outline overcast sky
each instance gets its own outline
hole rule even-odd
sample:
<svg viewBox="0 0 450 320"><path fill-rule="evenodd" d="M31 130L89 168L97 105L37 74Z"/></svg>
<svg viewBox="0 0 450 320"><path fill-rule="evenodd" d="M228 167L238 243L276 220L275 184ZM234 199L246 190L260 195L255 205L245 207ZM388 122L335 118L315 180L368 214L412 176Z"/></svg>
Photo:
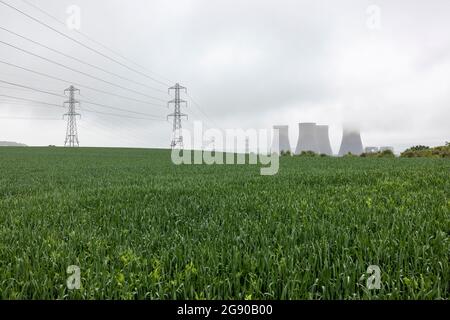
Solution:
<svg viewBox="0 0 450 320"><path fill-rule="evenodd" d="M270 129L274 124L290 124L291 145L295 149L299 122L315 122L329 125L333 151L337 154L344 124L359 126L364 146L390 145L400 151L413 144L441 145L450 139L450 1L374 0L307 1L297 0L96 0L26 0L64 21L68 18L67 9L71 4L81 7L81 31L147 69L142 69L125 61L19 0L2 0L99 51L165 83L181 82L200 107L191 103L184 111L189 117L186 127L191 129L193 120L203 120L209 127ZM14 89L0 82L0 140L15 141L31 145L63 145L65 136L64 109L10 100L4 94L62 105L63 99L46 94ZM168 147L171 137L171 124L167 122L125 118L82 111L79 129L80 146ZM118 88L31 56L0 43L0 60L15 64L77 83L141 100L153 101L157 106L133 102L82 88L80 98L116 107L164 117L171 111L165 108L166 103ZM63 37L0 3L0 26L82 60L140 83L166 91L164 85L129 70ZM94 76L163 100L170 100L169 96L81 64L0 30L0 40L14 45ZM0 80L17 83L39 89L61 93L70 84L40 76L0 63ZM124 114L120 111L85 105L86 110Z"/></svg>

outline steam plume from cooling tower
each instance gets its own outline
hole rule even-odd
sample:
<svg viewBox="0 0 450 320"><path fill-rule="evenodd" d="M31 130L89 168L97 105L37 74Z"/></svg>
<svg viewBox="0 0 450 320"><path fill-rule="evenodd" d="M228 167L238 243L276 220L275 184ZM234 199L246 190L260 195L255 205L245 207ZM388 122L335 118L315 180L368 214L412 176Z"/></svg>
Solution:
<svg viewBox="0 0 450 320"><path fill-rule="evenodd" d="M349 153L353 154L354 155L361 155L363 152L363 146L359 130L355 129L348 128L344 128L343 132L343 136L339 152L339 156L343 156Z"/></svg>

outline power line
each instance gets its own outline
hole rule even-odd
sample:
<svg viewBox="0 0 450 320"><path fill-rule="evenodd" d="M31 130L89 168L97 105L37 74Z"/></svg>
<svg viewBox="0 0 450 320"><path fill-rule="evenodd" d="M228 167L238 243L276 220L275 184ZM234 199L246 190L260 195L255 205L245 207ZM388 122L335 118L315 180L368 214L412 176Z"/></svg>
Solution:
<svg viewBox="0 0 450 320"><path fill-rule="evenodd" d="M0 97L4 97L12 99L20 100L34 103L46 105L54 107L63 108L64 108L63 106L55 104L45 102L29 99L18 97L6 95L0 94Z"/></svg>
<svg viewBox="0 0 450 320"><path fill-rule="evenodd" d="M93 48L62 32L56 29L36 18L28 14L14 6L7 3L2 0L0 0L0 3L20 13L30 19L34 21L68 39L93 52L103 57L124 67L132 71L150 79L163 85L167 86L169 85L158 80L124 64L117 60L108 56Z"/></svg>
<svg viewBox="0 0 450 320"><path fill-rule="evenodd" d="M80 31L75 29L76 30L72 30L86 39L96 44L106 50L112 53L126 61L138 67L163 79L169 83L164 84L166 87L170 85L169 84L175 82L163 76L154 72L124 56L120 53L112 49L98 41L94 39L88 35ZM25 4L35 9L57 22L62 25L66 26L66 23L48 12L26 0L20 0Z"/></svg>
<svg viewBox="0 0 450 320"><path fill-rule="evenodd" d="M59 118L51 118L33 117L6 117L0 116L0 120L35 120L52 121L61 121L61 119Z"/></svg>
<svg viewBox="0 0 450 320"><path fill-rule="evenodd" d="M56 77L40 72L23 67L15 64L0 60L0 63L26 71L32 73L45 77L55 80L63 82L66 84L73 84L79 87L98 92L108 95L117 97L131 101L132 101L148 105L151 105L161 107L166 107L152 102L137 99L106 91L98 89L88 86L71 81Z"/></svg>
<svg viewBox="0 0 450 320"><path fill-rule="evenodd" d="M87 62L65 53L47 46L41 43L26 37L6 28L0 26L0 29L21 38L26 40L41 47L61 55L65 57L73 60L88 66L117 77L123 80L125 80L133 83L147 88L153 90L167 94L167 92L162 90L142 83L122 76L118 74L92 64Z"/></svg>
<svg viewBox="0 0 450 320"><path fill-rule="evenodd" d="M155 115L149 114L125 109L112 106L98 103L92 101L86 100L78 100L81 102L106 108L122 111L130 113L152 117L158 117ZM66 96L39 89L34 88L32 87L26 86L11 82L5 81L0 79L0 83L4 83L26 89L47 94L52 95L59 97L66 98Z"/></svg>
<svg viewBox="0 0 450 320"><path fill-rule="evenodd" d="M9 86L0 86L0 88L5 89L9 89L23 91L28 91L30 90L19 88L17 88Z"/></svg>
<svg viewBox="0 0 450 320"><path fill-rule="evenodd" d="M163 118L159 119L145 118L141 117L141 118L118 114L109 113L97 111L82 108L83 111L88 112L105 115L119 117L134 119L141 120L163 121L165 121L165 119ZM12 96L0 94L0 97L5 97L7 98L20 100L34 103L51 106L53 107L64 108L63 106L55 104L35 100Z"/></svg>
<svg viewBox="0 0 450 320"><path fill-rule="evenodd" d="M120 85L114 83L91 75L85 72L77 70L60 63L47 58L16 46L0 40L0 43L13 48L20 51L56 65L60 67L64 68L73 72L75 72L98 81L100 81L110 85L124 90L150 98L156 100L163 102L167 101L153 96L151 96L146 94Z"/></svg>
<svg viewBox="0 0 450 320"><path fill-rule="evenodd" d="M138 127L136 121L127 119L118 119L119 124L110 122L103 118L95 119L95 124L94 121L90 127L102 127L108 132L114 132L114 134L120 132L120 136L125 137L125 136L130 137L134 139L134 143L137 141L146 141L147 144L149 142L142 139L142 134L135 134L136 130ZM121 126L122 127L126 128L121 130ZM144 128L148 128L147 126Z"/></svg>
<svg viewBox="0 0 450 320"><path fill-rule="evenodd" d="M202 108L192 97L192 96L187 93L187 95L190 99L192 102L196 107L203 115L206 119L207 120L213 124L216 128L219 128L215 122L210 119L207 115L202 109Z"/></svg>
<svg viewBox="0 0 450 320"><path fill-rule="evenodd" d="M0 105L11 105L27 107L33 106L34 107L39 107L52 108L55 106L49 106L43 105L45 106L38 105L34 105L28 104L24 102L17 101L11 100L13 99L9 100L3 99L4 100L0 100Z"/></svg>
<svg viewBox="0 0 450 320"><path fill-rule="evenodd" d="M39 89L34 88L27 86L22 85L15 83L10 82L2 80L0 80L0 83L3 83L18 87L25 89L34 91L51 95L65 98L65 96L61 94L57 94L52 92ZM10 89L12 88L7 88Z"/></svg>
<svg viewBox="0 0 450 320"><path fill-rule="evenodd" d="M121 117L130 119L141 120L162 121L167 121L163 118L147 118L128 116L104 112L92 110L93 109L87 109L84 107L80 107L81 110L88 112L104 115L110 116Z"/></svg>
<svg viewBox="0 0 450 320"><path fill-rule="evenodd" d="M128 110L120 108L107 105L86 100L82 99L84 100L78 100L81 102L97 106L111 109L115 110L122 111L135 114L140 115L151 117L158 117L158 116L150 114L139 112ZM165 118L160 118L163 119Z"/></svg>

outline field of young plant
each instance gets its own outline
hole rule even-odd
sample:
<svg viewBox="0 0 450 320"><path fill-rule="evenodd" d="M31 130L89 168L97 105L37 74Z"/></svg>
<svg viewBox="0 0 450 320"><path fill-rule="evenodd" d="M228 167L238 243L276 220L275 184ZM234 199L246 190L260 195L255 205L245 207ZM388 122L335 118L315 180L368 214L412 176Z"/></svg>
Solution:
<svg viewBox="0 0 450 320"><path fill-rule="evenodd" d="M0 148L0 298L5 299L448 299L450 278L449 262L450 238L450 161L445 159L391 159L282 157L277 176L259 176L259 166L241 165L200 166L196 165L172 166L169 151L125 149ZM81 269L81 289L68 291L66 268L75 264ZM381 288L370 290L366 287L368 265L378 265L381 271Z"/></svg>

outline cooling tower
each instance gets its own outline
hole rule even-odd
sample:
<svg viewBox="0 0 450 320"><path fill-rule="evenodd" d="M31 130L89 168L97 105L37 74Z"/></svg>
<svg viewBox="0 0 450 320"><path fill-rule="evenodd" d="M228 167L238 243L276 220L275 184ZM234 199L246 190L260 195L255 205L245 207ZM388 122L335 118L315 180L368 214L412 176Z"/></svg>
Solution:
<svg viewBox="0 0 450 320"><path fill-rule="evenodd" d="M339 156L343 156L348 154L349 153L353 154L354 155L361 155L363 152L363 146L360 134L361 133L357 130L344 129L342 141L339 152Z"/></svg>
<svg viewBox="0 0 450 320"><path fill-rule="evenodd" d="M276 153L280 154L282 152L291 152L291 148L289 140L288 129L289 127L286 125L279 125L273 127L274 130L278 130L279 134L279 138L277 142L277 140L275 134L272 140L272 153Z"/></svg>
<svg viewBox="0 0 450 320"><path fill-rule="evenodd" d="M320 155L321 154L325 154L330 156L333 155L331 144L329 138L329 129L327 125L317 125L316 128L316 136Z"/></svg>
<svg viewBox="0 0 450 320"><path fill-rule="evenodd" d="M295 153L300 155L302 151L312 151L316 153L320 152L317 141L316 124L314 123L299 123L299 137L298 142Z"/></svg>

